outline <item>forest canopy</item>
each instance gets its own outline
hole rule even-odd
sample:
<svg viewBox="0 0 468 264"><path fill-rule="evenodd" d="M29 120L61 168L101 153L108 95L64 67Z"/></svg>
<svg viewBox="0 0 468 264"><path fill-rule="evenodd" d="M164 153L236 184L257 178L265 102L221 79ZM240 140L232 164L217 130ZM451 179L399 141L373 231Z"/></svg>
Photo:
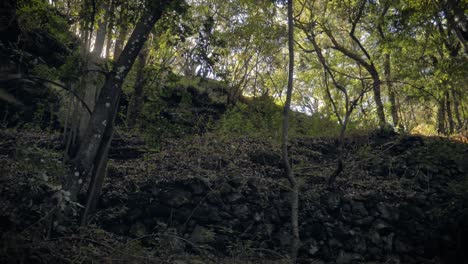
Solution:
<svg viewBox="0 0 468 264"><path fill-rule="evenodd" d="M305 0L294 3L295 46L297 71L294 76L293 109L316 118L315 126L328 127L332 124L342 125L346 118L349 129L366 129L378 126L391 126L400 131L428 134L451 134L466 129L466 105L467 33L466 2L437 0L415 1L336 1ZM151 30L148 41L124 84L124 97L129 98L128 117L121 120L132 126L143 124L133 114L141 112L149 99L175 78L191 79L198 77L219 81L227 95L226 103L232 104L243 98L270 97L279 107L284 103L287 80L287 38L285 1L197 1L193 0L184 2L173 1L166 7L163 15ZM11 0L3 2L4 16L2 44L3 55L13 61L34 66L15 69L21 73L34 74L45 79L63 82L92 72L105 71L118 58L144 10L158 2L106 0L72 1ZM318 130L310 126L311 135ZM91 108L95 102L88 101Z"/></svg>

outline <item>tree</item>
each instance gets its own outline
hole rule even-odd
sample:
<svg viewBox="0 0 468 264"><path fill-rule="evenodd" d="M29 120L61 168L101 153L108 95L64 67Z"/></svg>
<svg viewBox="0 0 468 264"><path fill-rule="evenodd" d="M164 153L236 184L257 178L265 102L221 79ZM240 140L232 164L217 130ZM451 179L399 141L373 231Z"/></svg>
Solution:
<svg viewBox="0 0 468 264"><path fill-rule="evenodd" d="M146 78L144 70L145 70L145 66L147 62L149 50L149 46L151 46L151 43L147 43L147 44L140 52L138 56L137 68L134 92L129 103L127 114L127 127L132 128L134 127L143 107L143 90L146 83Z"/></svg>
<svg viewBox="0 0 468 264"><path fill-rule="evenodd" d="M282 158L285 169L285 174L290 184L291 223L292 235L290 259L292 263L296 263L298 251L300 244L298 216L299 206L299 188L289 159L288 150L288 141L289 115L292 95L294 76L294 32L293 9L294 7L293 0L289 0L287 9L288 19L288 45L289 57L288 80L287 93L283 113L282 136Z"/></svg>
<svg viewBox="0 0 468 264"><path fill-rule="evenodd" d="M121 87L126 76L137 57L155 23L159 20L162 15L170 6L174 7L182 5L181 1L167 1L150 2L145 12L139 20L127 44L108 75L102 88L95 108L92 114L82 141L79 143L78 150L71 162L72 171L67 180L66 188L70 193L70 199L75 202L79 192L87 177L92 176L91 184L88 189L87 201L84 213L82 217L82 223L85 223L88 215L95 207L104 179L104 173L107 162L107 155L112 137L113 131L114 120L118 110L120 98L122 92Z"/></svg>

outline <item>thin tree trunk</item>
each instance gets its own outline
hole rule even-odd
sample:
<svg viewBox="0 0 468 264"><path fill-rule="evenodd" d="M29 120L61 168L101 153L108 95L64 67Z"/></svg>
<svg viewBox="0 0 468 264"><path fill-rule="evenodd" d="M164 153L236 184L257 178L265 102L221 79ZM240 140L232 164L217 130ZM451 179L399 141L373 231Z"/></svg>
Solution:
<svg viewBox="0 0 468 264"><path fill-rule="evenodd" d="M381 82L380 78L376 69L374 67L369 73L371 74L373 81L373 85L372 85L374 96L374 100L376 104L377 110L377 114L380 128L385 128L386 126L386 120L384 112L384 108L381 97Z"/></svg>
<svg viewBox="0 0 468 264"><path fill-rule="evenodd" d="M443 99L443 97L438 103L438 133L441 134L446 134L445 121L445 103Z"/></svg>
<svg viewBox="0 0 468 264"><path fill-rule="evenodd" d="M110 0L109 16L108 19L109 20L107 30L106 50L105 51L105 58L110 58L110 54L112 43L114 26L115 14L114 15L115 8L115 4L113 0Z"/></svg>
<svg viewBox="0 0 468 264"><path fill-rule="evenodd" d="M397 107L396 101L396 97L392 81L391 72L391 63L390 54L385 54L384 68L384 72L386 80L388 91L389 100L391 109L391 113L394 127L398 128L399 124L398 105Z"/></svg>
<svg viewBox="0 0 468 264"><path fill-rule="evenodd" d="M286 101L284 106L282 132L282 158L285 168L285 174L289 181L291 190L290 192L291 218L292 237L290 258L292 263L296 263L299 246L300 242L298 217L299 205L299 190L297 181L295 177L289 160L288 149L289 114L292 94L293 87L294 67L294 36L293 13L293 0L288 0L288 40L289 60L288 81Z"/></svg>
<svg viewBox="0 0 468 264"><path fill-rule="evenodd" d="M450 96L448 91L446 91L445 94L446 109L448 122L449 128L448 132L451 134L454 132L454 122L452 113Z"/></svg>
<svg viewBox="0 0 468 264"><path fill-rule="evenodd" d="M121 9L119 21L120 30L119 31L119 35L116 40L115 44L114 55L114 60L117 60L121 54L122 51L125 44L125 41L127 36L128 28L126 20L127 13L126 6L122 4Z"/></svg>
<svg viewBox="0 0 468 264"><path fill-rule="evenodd" d="M127 113L127 127L132 128L134 127L143 107L143 89L145 85L146 81L144 74L144 70L148 56L149 51L148 42L147 47L143 48L138 57L137 66L136 64L137 70L135 85L135 89L131 99Z"/></svg>
<svg viewBox="0 0 468 264"><path fill-rule="evenodd" d="M454 104L454 111L457 122L457 130L461 129L463 126L462 118L461 117L459 108L459 103L458 94L457 94L455 89L452 89L452 96Z"/></svg>
<svg viewBox="0 0 468 264"><path fill-rule="evenodd" d="M126 25L122 25L120 29L119 35L117 39L116 38L114 53L114 60L118 60L117 59L121 54L125 41L127 33L127 29L128 30Z"/></svg>

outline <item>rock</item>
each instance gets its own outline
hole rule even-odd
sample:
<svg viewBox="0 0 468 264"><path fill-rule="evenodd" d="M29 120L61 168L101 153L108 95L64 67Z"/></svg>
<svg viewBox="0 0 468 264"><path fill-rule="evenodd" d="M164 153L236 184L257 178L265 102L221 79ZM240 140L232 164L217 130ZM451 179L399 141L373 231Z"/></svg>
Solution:
<svg viewBox="0 0 468 264"><path fill-rule="evenodd" d="M129 213L128 211L128 219L131 221L129 222L133 222L137 219L141 217L143 213L141 208L136 207L136 208L131 209Z"/></svg>
<svg viewBox="0 0 468 264"><path fill-rule="evenodd" d="M399 257L397 256L390 256L386 259L385 263L388 264L400 264L401 262Z"/></svg>
<svg viewBox="0 0 468 264"><path fill-rule="evenodd" d="M362 216L364 217L369 215L368 211L367 210L362 202L353 202L351 203L353 215L354 214L358 216Z"/></svg>
<svg viewBox="0 0 468 264"><path fill-rule="evenodd" d="M233 212L235 216L241 219L247 219L249 215L250 211L247 205L245 204L240 204L238 205L234 205L233 208Z"/></svg>
<svg viewBox="0 0 468 264"><path fill-rule="evenodd" d="M358 254L354 253L349 253L344 251L340 251L336 260L336 262L337 264L341 264L356 263L356 261L362 260L362 256Z"/></svg>
<svg viewBox="0 0 468 264"><path fill-rule="evenodd" d="M208 190L207 189L204 183L200 182L193 182L189 184L190 188L194 194L199 195L204 193Z"/></svg>
<svg viewBox="0 0 468 264"><path fill-rule="evenodd" d="M283 229L280 233L277 234L277 239L278 239L281 246L284 247L289 246L291 244L292 238L291 233Z"/></svg>
<svg viewBox="0 0 468 264"><path fill-rule="evenodd" d="M192 212L192 217L197 221L201 223L208 224L218 223L222 221L222 217L221 217L219 209L215 206L213 206L209 204L204 204L197 207L199 208L194 208Z"/></svg>
<svg viewBox="0 0 468 264"><path fill-rule="evenodd" d="M341 197L339 194L332 192L330 192L328 193L322 197L323 202L327 208L328 210L335 211L335 210L340 209L339 208L341 204Z"/></svg>
<svg viewBox="0 0 468 264"><path fill-rule="evenodd" d="M329 247L332 248L342 248L343 246L343 244L341 242L334 238L331 238L328 242Z"/></svg>
<svg viewBox="0 0 468 264"><path fill-rule="evenodd" d="M176 259L172 261L172 264L191 264L185 260L180 259Z"/></svg>
<svg viewBox="0 0 468 264"><path fill-rule="evenodd" d="M260 222L263 218L263 213L255 212L253 217L256 222Z"/></svg>
<svg viewBox="0 0 468 264"><path fill-rule="evenodd" d="M384 236L390 234L392 230L392 227L385 222L379 220L374 223L374 227L373 228L378 231L379 234Z"/></svg>
<svg viewBox="0 0 468 264"><path fill-rule="evenodd" d="M369 247L368 249L368 253L373 257L371 258L377 259L381 258L382 252L383 251L379 248L374 246L373 247Z"/></svg>
<svg viewBox="0 0 468 264"><path fill-rule="evenodd" d="M377 204L377 208L379 212L381 217L386 220L391 221L396 221L400 218L399 217L398 211L391 207L389 207L383 203L381 202Z"/></svg>
<svg viewBox="0 0 468 264"><path fill-rule="evenodd" d="M227 194L232 192L236 189L232 187L228 182L225 182L220 185L222 186L219 186L217 190L218 190L220 194Z"/></svg>
<svg viewBox="0 0 468 264"><path fill-rule="evenodd" d="M166 217L170 215L171 213L171 208L167 207L169 206L164 205L160 204L162 205L153 205L146 207L145 211L148 216L161 217Z"/></svg>
<svg viewBox="0 0 468 264"><path fill-rule="evenodd" d="M362 238L358 236L354 238L353 238L350 243L350 247L351 251L362 254L366 253L367 247L365 239Z"/></svg>
<svg viewBox="0 0 468 264"><path fill-rule="evenodd" d="M184 190L178 189L172 189L174 190L164 191L160 193L161 199L162 202L171 206L177 208L183 205L187 204L191 202L192 194L189 192Z"/></svg>
<svg viewBox="0 0 468 264"><path fill-rule="evenodd" d="M356 225L359 226L365 226L369 225L374 221L374 217L370 216L367 216L367 217L356 219L352 222Z"/></svg>
<svg viewBox="0 0 468 264"><path fill-rule="evenodd" d="M384 247L385 251L390 252L392 252L393 247L394 233L392 233L387 236L383 237L382 236L382 240L384 244Z"/></svg>
<svg viewBox="0 0 468 264"><path fill-rule="evenodd" d="M236 202L244 198L244 196L240 193L231 193L226 196L226 200L231 203Z"/></svg>
<svg viewBox="0 0 468 264"><path fill-rule="evenodd" d="M240 177L233 177L231 178L230 178L228 182L232 187L237 188L238 188L244 185L244 179Z"/></svg>
<svg viewBox="0 0 468 264"><path fill-rule="evenodd" d="M202 226L196 225L190 236L190 241L196 244L208 244L215 241L215 233L211 230Z"/></svg>
<svg viewBox="0 0 468 264"><path fill-rule="evenodd" d="M313 222L308 224L303 228L307 235L316 239L321 240L325 239L327 236L326 228L325 227L322 223L322 222L315 221Z"/></svg>
<svg viewBox="0 0 468 264"><path fill-rule="evenodd" d="M316 245L312 245L312 243L309 247L308 253L310 254L308 255L313 255L317 253L319 250L319 249Z"/></svg>
<svg viewBox="0 0 468 264"><path fill-rule="evenodd" d="M307 248L307 253L311 256L315 255L319 250L320 248L320 246L315 239L307 239L309 240L305 241L305 244L308 245Z"/></svg>
<svg viewBox="0 0 468 264"><path fill-rule="evenodd" d="M381 239L380 234L376 231L372 231L374 232L371 232L370 236L370 240L376 245L380 245L381 243Z"/></svg>
<svg viewBox="0 0 468 264"><path fill-rule="evenodd" d="M412 251L412 247L406 243L401 240L401 238L396 238L394 243L395 245L395 251L398 253L408 253Z"/></svg>
<svg viewBox="0 0 468 264"><path fill-rule="evenodd" d="M146 226L142 223L140 222L138 222L131 226L129 233L130 231L130 234L136 237L141 237L147 234Z"/></svg>

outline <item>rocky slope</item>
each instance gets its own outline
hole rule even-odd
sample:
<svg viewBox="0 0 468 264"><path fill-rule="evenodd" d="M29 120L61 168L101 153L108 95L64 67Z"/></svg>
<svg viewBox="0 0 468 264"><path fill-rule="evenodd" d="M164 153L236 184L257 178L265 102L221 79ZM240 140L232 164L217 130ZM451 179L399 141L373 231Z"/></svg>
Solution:
<svg viewBox="0 0 468 264"><path fill-rule="evenodd" d="M64 238L59 242L41 239L47 227L48 200L57 193L52 180L63 175L57 137L36 133L14 134L2 131L0 146L2 155L1 194L2 260L25 258L27 262L47 259L49 263L61 258L73 256L104 261L117 255L135 263L143 256L148 263L161 263L161 256L170 263L206 263L235 258L240 263L247 263L251 257L271 263L284 260L289 242L289 214L287 181L283 178L278 146L269 142L245 137L230 139L208 134L190 139L166 142L157 153L146 150L142 141L137 138L121 137L114 140L108 177L99 205L99 210L90 227L63 236L81 241L73 243ZM326 139L300 138L293 141L291 147L294 168L301 184L300 223L302 245L300 254L302 263L465 263L468 231L465 195L467 187L464 183L468 169L468 146L438 138L373 134L349 138L346 143L346 169L338 181L338 191L330 192L325 185L326 176L334 170L336 153L334 140ZM192 256L183 259L172 257L187 255Z"/></svg>

